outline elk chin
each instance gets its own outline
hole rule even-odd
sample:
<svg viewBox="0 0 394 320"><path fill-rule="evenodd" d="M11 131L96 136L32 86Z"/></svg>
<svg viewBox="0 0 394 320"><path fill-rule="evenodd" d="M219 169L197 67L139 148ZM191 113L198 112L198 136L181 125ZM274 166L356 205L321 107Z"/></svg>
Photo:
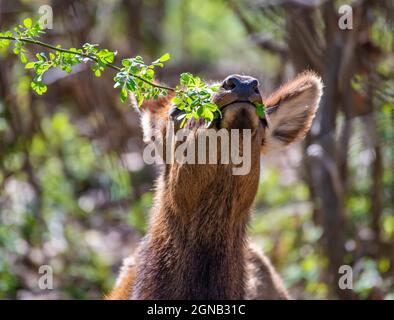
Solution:
<svg viewBox="0 0 394 320"><path fill-rule="evenodd" d="M230 129L240 129L238 130L247 129L251 129L252 134L258 129L259 125L259 119L257 115L255 106L251 103L247 102L236 102L229 105L222 109L223 118L221 122L221 128Z"/></svg>

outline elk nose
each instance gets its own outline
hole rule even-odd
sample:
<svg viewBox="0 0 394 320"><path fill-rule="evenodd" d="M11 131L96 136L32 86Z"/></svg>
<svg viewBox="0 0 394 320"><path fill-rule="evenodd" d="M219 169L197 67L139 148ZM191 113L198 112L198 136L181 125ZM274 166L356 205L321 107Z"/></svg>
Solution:
<svg viewBox="0 0 394 320"><path fill-rule="evenodd" d="M259 83L257 79L251 77L247 77L239 76L233 75L235 76L230 76L224 80L223 84L223 88L229 91L237 96L237 100L244 101L249 101L253 102L260 97L260 93L258 87Z"/></svg>

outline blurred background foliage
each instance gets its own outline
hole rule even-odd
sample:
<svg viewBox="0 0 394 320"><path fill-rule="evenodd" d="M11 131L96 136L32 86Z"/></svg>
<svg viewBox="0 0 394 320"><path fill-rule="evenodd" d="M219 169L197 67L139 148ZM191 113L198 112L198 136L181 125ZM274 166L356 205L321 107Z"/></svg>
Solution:
<svg viewBox="0 0 394 320"><path fill-rule="evenodd" d="M68 0L1 0L0 5L0 30L6 30L26 17L37 18L39 5L51 4L54 15L54 27L43 39L49 43L80 47L84 42L97 43L108 49L118 50L120 58L140 54L148 61L166 52L172 55L167 67L159 73L159 81L173 85L181 72L193 72L209 80L220 80L232 73L243 73L259 78L265 96L282 83L304 69L313 69L323 77L325 92L314 126L304 143L262 160L263 169L253 218L250 224L251 238L271 258L294 297L300 299L394 299L394 113L393 1L387 0L352 1L262 0L116 0L94 1ZM119 103L113 87L110 71L101 79L94 77L84 64L70 74L55 70L47 74L48 93L40 98L29 89L29 77L15 56L0 51L0 298L100 299L113 284L122 259L132 253L146 229L156 169L144 164L141 156L143 147L137 114L128 105ZM338 268L342 263L353 267L354 290L337 290ZM353 30L338 29L338 7L343 4L353 5ZM54 290L40 290L38 286L40 265L51 265L54 273Z"/></svg>

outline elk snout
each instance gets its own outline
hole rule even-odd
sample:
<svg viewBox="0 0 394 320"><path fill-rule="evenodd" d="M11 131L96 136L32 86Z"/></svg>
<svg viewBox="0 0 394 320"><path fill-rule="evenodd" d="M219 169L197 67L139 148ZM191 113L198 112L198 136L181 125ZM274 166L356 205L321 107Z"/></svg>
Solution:
<svg viewBox="0 0 394 320"><path fill-rule="evenodd" d="M222 88L228 91L230 95L232 95L234 100L240 102L249 102L253 103L261 101L261 96L258 88L259 84L258 80L252 77L236 75L232 75L223 80Z"/></svg>
<svg viewBox="0 0 394 320"><path fill-rule="evenodd" d="M214 96L213 101L221 108L223 116L220 125L222 128L235 129L252 129L252 132L259 127L259 119L257 115L255 103L262 102L262 99L258 88L259 84L258 80L250 76L234 75L229 75L223 82L216 95Z"/></svg>
<svg viewBox="0 0 394 320"><path fill-rule="evenodd" d="M236 75L229 75L222 83L218 91L212 96L212 102L219 106L224 117L214 122L217 128L240 129L252 129L253 131L259 127L259 119L256 112L256 103L262 103L262 98L259 89L259 84L258 80L250 76ZM174 108L169 111L170 120L180 120L184 115L184 111Z"/></svg>

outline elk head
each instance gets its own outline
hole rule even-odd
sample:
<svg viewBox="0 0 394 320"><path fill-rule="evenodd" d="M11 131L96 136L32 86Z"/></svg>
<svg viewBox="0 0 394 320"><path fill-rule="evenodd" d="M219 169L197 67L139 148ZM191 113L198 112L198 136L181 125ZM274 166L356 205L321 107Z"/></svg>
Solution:
<svg viewBox="0 0 394 320"><path fill-rule="evenodd" d="M218 91L212 98L212 102L219 106L223 117L215 121L210 129L205 128L204 121L188 120L184 127L189 132L179 141L169 148L164 142L165 155L173 157L176 153L176 147L183 143L189 144L193 143L191 150L197 150L200 146L194 142L209 130L222 133L237 130L241 132L237 137L243 143L237 143L238 150L248 164L246 172L239 174L234 173L233 169L240 165L234 163L231 158L228 163L222 163L223 139L215 145L217 149L208 151L219 155L217 165L208 161L204 164L194 164L173 162L165 166L163 183L168 184L164 187L171 191L170 198L183 201L183 209L193 209L198 201L203 201L204 191L211 190L221 193L227 186L238 191L234 196L246 207L250 206L257 191L260 162L260 155L279 150L294 142L302 140L309 129L317 109L322 92L322 83L319 77L310 71L301 74L295 79L282 86L267 98L263 99L259 90L259 84L257 80L249 76L231 75L223 81ZM142 124L146 141L150 141L153 137L157 140L158 136L165 137L169 132L177 134L180 129L179 119L183 112L171 106L171 96L145 103L142 108ZM264 101L266 117L262 119L257 115L255 103ZM250 134L246 140L246 133Z"/></svg>

